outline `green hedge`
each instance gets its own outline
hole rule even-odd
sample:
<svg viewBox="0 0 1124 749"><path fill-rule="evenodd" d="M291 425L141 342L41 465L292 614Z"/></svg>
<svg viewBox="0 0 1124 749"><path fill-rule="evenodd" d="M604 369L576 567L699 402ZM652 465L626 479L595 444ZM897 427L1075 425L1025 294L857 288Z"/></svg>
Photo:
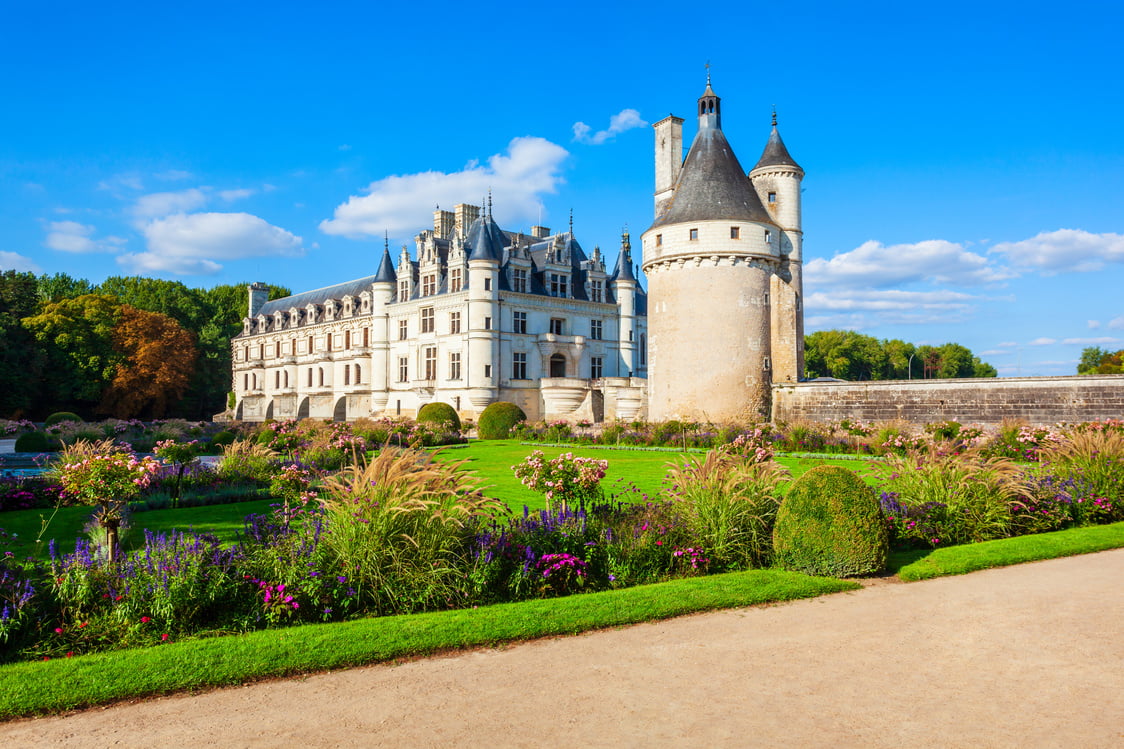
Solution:
<svg viewBox="0 0 1124 749"><path fill-rule="evenodd" d="M486 407L480 416L477 428L479 439L505 439L509 437L512 429L517 423L525 421L527 417L521 408L512 402L494 402Z"/></svg>
<svg viewBox="0 0 1124 749"><path fill-rule="evenodd" d="M422 406L417 413L416 421L421 422L440 425L451 424L453 430L460 431L461 423L459 416L456 411L451 405L441 402L432 402Z"/></svg>

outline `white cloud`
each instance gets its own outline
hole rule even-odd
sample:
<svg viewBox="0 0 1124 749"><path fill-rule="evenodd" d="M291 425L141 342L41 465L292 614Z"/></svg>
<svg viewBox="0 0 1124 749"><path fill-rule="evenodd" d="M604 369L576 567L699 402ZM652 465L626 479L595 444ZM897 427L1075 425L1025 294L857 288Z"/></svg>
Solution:
<svg viewBox="0 0 1124 749"><path fill-rule="evenodd" d="M147 241L147 252L123 255L117 259L121 265L136 272L162 272L187 275L214 274L223 267L218 261L258 256L293 256L304 254L301 238L258 217L244 213L197 213L192 215L178 214L150 221L142 229Z"/></svg>
<svg viewBox="0 0 1124 749"><path fill-rule="evenodd" d="M1002 342L996 345L999 347L1004 348L1018 347L1017 342Z"/></svg>
<svg viewBox="0 0 1124 749"><path fill-rule="evenodd" d="M1010 355L1013 351L1002 349L992 349L990 350L981 351L978 355L982 357L983 356L993 356Z"/></svg>
<svg viewBox="0 0 1124 749"><path fill-rule="evenodd" d="M138 192L144 189L143 182L139 175L133 173L114 175L106 180L99 181L96 189L107 191L119 198L123 199L121 194L123 190Z"/></svg>
<svg viewBox="0 0 1124 749"><path fill-rule="evenodd" d="M1092 329L1096 329L1100 328L1101 324L1099 320L1088 320L1087 323L1088 328Z"/></svg>
<svg viewBox="0 0 1124 749"><path fill-rule="evenodd" d="M583 122L576 122L572 127L574 135L573 140L577 142L596 145L601 144L621 133L629 130L646 126L647 122L641 118L640 113L635 109L627 108L616 114L611 116L609 127L590 135L592 128Z"/></svg>
<svg viewBox="0 0 1124 749"><path fill-rule="evenodd" d="M818 285L837 287L896 287L913 282L953 283L967 285L976 285L993 283L1013 277L1012 273L989 262L986 257L969 251L959 244L942 240L927 240L916 243L885 246L876 241L867 241L856 249L836 255L829 260L818 258L806 263L805 277L811 279Z"/></svg>
<svg viewBox="0 0 1124 749"><path fill-rule="evenodd" d="M190 179L194 176L191 172L175 169L171 169L166 171L154 174L153 176L157 179L165 181L180 181Z"/></svg>
<svg viewBox="0 0 1124 749"><path fill-rule="evenodd" d="M188 211L201 207L206 203L207 197L203 190L196 188L191 188L182 191L153 193L139 197L133 208L133 214L139 219L151 219Z"/></svg>
<svg viewBox="0 0 1124 749"><path fill-rule="evenodd" d="M41 269L35 262L28 258L12 252L0 251L0 270L11 270L25 272L40 273Z"/></svg>
<svg viewBox="0 0 1124 749"><path fill-rule="evenodd" d="M961 310L969 308L976 297L965 293L950 291L859 290L850 290L840 294L825 292L817 292L807 296L806 306L817 309L842 310L867 310L871 311L924 309L931 310Z"/></svg>
<svg viewBox="0 0 1124 749"><path fill-rule="evenodd" d="M218 193L219 197L225 201L230 202L250 197L256 194L256 190L244 188L240 189L223 190Z"/></svg>
<svg viewBox="0 0 1124 749"><path fill-rule="evenodd" d="M43 244L50 249L66 252L77 253L112 252L126 241L119 237L111 236L100 239L94 239L95 227L90 225L85 225L75 221L49 222L47 236Z"/></svg>
<svg viewBox="0 0 1124 749"><path fill-rule="evenodd" d="M1052 338L1046 337L1041 337L1030 341L1028 345L1034 346L1051 345L1057 343L1057 340Z"/></svg>
<svg viewBox="0 0 1124 749"><path fill-rule="evenodd" d="M1119 316L1108 322L1107 327L1110 329L1124 329L1124 316Z"/></svg>
<svg viewBox="0 0 1124 749"><path fill-rule="evenodd" d="M1016 266L1027 268L1037 268L1045 275L1052 275L1063 272L1086 272L1098 270L1112 262L1124 262L1124 235L1112 233L1095 234L1081 230L1063 229L1052 232L1043 232L1032 238L1015 242L998 243L988 251L1003 255Z"/></svg>
<svg viewBox="0 0 1124 749"><path fill-rule="evenodd" d="M353 196L335 209L333 218L321 222L320 229L326 233L354 238L382 236L384 231L412 233L432 222L431 206L438 204L448 208L458 203L476 203L490 190L494 198L496 212L507 222L536 219L542 209L541 195L553 193L562 181L560 171L568 153L564 148L542 138L528 136L512 139L506 153L491 156L485 166L472 161L461 171L449 173L434 171L386 177L371 183L362 196Z"/></svg>
<svg viewBox="0 0 1124 749"><path fill-rule="evenodd" d="M1105 336L1103 337L1083 337L1067 338L1062 340L1062 344L1082 345L1087 346L1105 344L1112 344L1119 343L1121 339Z"/></svg>

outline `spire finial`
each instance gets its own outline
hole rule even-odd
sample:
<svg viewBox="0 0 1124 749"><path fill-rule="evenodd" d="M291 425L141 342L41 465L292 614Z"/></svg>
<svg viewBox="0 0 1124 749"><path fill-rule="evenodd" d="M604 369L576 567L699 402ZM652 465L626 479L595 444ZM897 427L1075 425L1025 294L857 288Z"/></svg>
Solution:
<svg viewBox="0 0 1124 749"><path fill-rule="evenodd" d="M775 103L772 108L772 127L776 128L777 124L777 112Z"/></svg>
<svg viewBox="0 0 1124 749"><path fill-rule="evenodd" d="M488 216L491 217L492 215L492 191L489 186L487 200Z"/></svg>
<svg viewBox="0 0 1124 749"><path fill-rule="evenodd" d="M707 86L709 87L711 84L711 69L710 71L711 65L709 59L705 65L707 77Z"/></svg>
<svg viewBox="0 0 1124 749"><path fill-rule="evenodd" d="M389 249L388 230L384 228L384 251L388 253Z"/></svg>
<svg viewBox="0 0 1124 749"><path fill-rule="evenodd" d="M571 208L569 214L569 232L572 238L573 236L573 208Z"/></svg>

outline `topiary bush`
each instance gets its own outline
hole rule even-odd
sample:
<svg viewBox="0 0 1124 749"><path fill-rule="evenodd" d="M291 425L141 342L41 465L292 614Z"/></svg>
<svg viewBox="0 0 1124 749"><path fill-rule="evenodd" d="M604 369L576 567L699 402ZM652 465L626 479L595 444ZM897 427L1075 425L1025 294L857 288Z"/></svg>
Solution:
<svg viewBox="0 0 1124 749"><path fill-rule="evenodd" d="M480 416L477 429L479 439L504 439L509 437L512 429L517 423L524 422L527 417L521 408L512 402L494 402L486 407Z"/></svg>
<svg viewBox="0 0 1124 749"><path fill-rule="evenodd" d="M67 421L77 422L82 423L83 419L75 413L69 412L56 412L49 415L46 419L44 424L45 428L50 427L56 424Z"/></svg>
<svg viewBox="0 0 1124 749"><path fill-rule="evenodd" d="M50 451L56 449L56 447L51 439L44 432L38 431L24 433L16 439L14 450L18 453L40 453Z"/></svg>
<svg viewBox="0 0 1124 749"><path fill-rule="evenodd" d="M422 406L417 413L416 421L440 425L449 425L452 430L460 432L461 426L460 418L456 411L451 405L441 402L432 402Z"/></svg>
<svg viewBox="0 0 1124 749"><path fill-rule="evenodd" d="M773 532L774 560L782 568L814 575L850 577L875 574L885 569L889 543L887 526L876 493L853 472L837 466L821 465L809 471L795 481L779 509Z"/></svg>

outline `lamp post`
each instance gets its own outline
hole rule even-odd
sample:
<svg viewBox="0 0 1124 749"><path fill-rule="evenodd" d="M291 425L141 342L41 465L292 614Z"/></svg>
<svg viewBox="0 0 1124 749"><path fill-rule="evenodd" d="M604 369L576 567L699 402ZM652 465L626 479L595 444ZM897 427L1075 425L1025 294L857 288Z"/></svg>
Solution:
<svg viewBox="0 0 1124 749"><path fill-rule="evenodd" d="M908 379L911 380L912 378L912 360L916 354L911 354L909 358L907 366L908 372Z"/></svg>

